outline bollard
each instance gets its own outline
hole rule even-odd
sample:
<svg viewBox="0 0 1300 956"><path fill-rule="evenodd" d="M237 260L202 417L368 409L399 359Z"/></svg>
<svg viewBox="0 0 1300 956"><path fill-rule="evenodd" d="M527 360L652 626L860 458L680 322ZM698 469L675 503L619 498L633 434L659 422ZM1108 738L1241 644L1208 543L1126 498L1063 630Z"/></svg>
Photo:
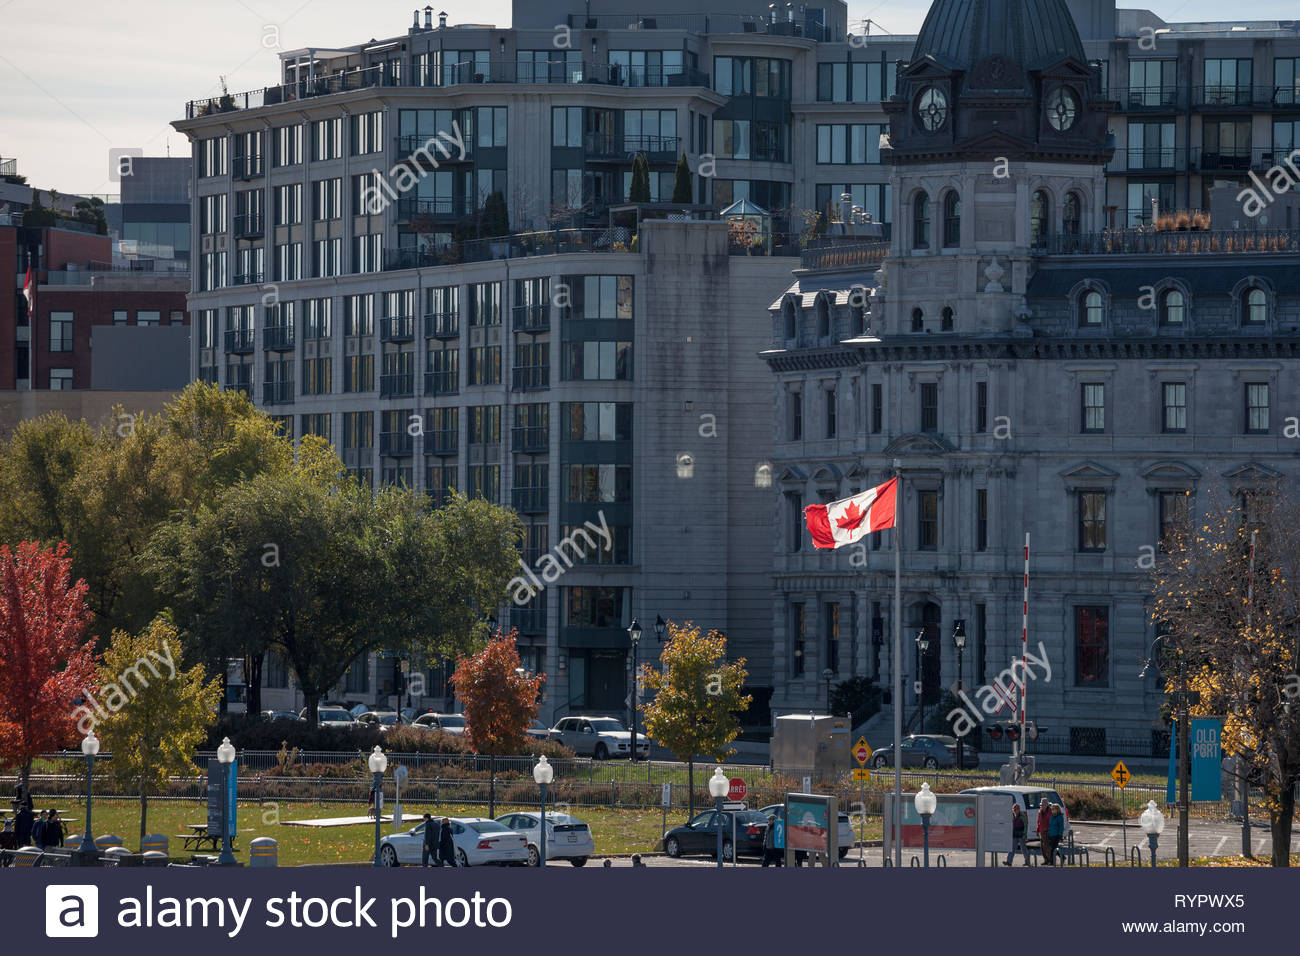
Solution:
<svg viewBox="0 0 1300 956"><path fill-rule="evenodd" d="M148 867L164 867L169 865L169 859L166 853L153 850L142 852L142 865Z"/></svg>
<svg viewBox="0 0 1300 956"><path fill-rule="evenodd" d="M95 838L94 842L97 848L102 852L106 851L112 848L120 848L123 844L122 838L116 835L110 834L106 834Z"/></svg>
<svg viewBox="0 0 1300 956"><path fill-rule="evenodd" d="M107 865L114 865L118 866L127 865L127 858L131 857L131 852L127 848L119 846L111 846L103 850L101 860L102 864Z"/></svg>
<svg viewBox="0 0 1300 956"><path fill-rule="evenodd" d="M249 846L249 867L278 867L278 843L274 838L266 837L261 837L251 840Z"/></svg>
<svg viewBox="0 0 1300 956"><path fill-rule="evenodd" d="M145 835L140 841L140 849L141 853L157 852L162 853L165 857L169 852L169 839L166 835L154 833Z"/></svg>

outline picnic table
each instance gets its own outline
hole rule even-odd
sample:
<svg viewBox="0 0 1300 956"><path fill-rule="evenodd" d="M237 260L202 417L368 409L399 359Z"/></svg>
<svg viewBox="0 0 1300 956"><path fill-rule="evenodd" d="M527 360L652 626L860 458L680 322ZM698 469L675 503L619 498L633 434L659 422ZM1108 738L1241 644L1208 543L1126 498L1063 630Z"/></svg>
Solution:
<svg viewBox="0 0 1300 956"><path fill-rule="evenodd" d="M185 850L200 850L209 846L213 852L220 852L221 832L209 833L207 823L203 824L189 824L188 828L192 831L188 834L182 834L183 846ZM231 837L231 848L235 849L235 838Z"/></svg>

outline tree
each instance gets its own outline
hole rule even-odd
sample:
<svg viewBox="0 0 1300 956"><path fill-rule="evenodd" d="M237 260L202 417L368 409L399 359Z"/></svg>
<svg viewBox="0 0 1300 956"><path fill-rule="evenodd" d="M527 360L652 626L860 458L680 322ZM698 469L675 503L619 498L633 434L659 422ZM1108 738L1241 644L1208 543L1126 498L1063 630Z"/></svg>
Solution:
<svg viewBox="0 0 1300 956"><path fill-rule="evenodd" d="M628 203L650 203L651 199L648 164L644 153L637 153L633 159L631 180L628 197Z"/></svg>
<svg viewBox="0 0 1300 956"><path fill-rule="evenodd" d="M681 154L675 170L674 187L672 201L676 204L691 204L693 200L693 191L691 171L684 150Z"/></svg>
<svg viewBox="0 0 1300 956"><path fill-rule="evenodd" d="M93 197L89 199L79 199L74 205L74 214L77 221L90 224L95 226L98 234L107 235L108 227L103 200L98 197Z"/></svg>
<svg viewBox="0 0 1300 956"><path fill-rule="evenodd" d="M147 834L148 793L165 786L170 776L193 773L193 751L201 743L222 694L221 681L208 679L201 663L183 671L178 668L181 647L176 627L160 616L137 635L116 631L98 672L99 701L107 712L94 723L104 749L113 755L106 763L107 775L128 792L138 793L140 800L140 838Z"/></svg>
<svg viewBox="0 0 1300 956"><path fill-rule="evenodd" d="M94 688L95 668L94 639L83 640L90 615L85 603L86 582L71 583L67 543L46 549L34 542L21 542L15 551L0 545L0 767L18 766L24 791L28 790L33 760L41 754L68 745L74 733L74 702Z"/></svg>
<svg viewBox="0 0 1300 956"><path fill-rule="evenodd" d="M1161 543L1167 553L1154 566L1151 620L1166 632L1166 657L1180 662L1186 671L1189 689L1200 693L1199 702L1191 707L1192 716L1224 715L1223 746L1251 776L1264 779L1265 803L1270 815L1273 866L1289 866L1295 788L1300 776L1300 678L1295 677L1300 656L1295 635L1300 624L1300 506L1293 488L1279 486L1244 496L1241 504L1224 505L1213 495L1204 517ZM1168 692L1181 690L1175 669L1165 669ZM1251 532L1255 533L1254 575L1251 570Z"/></svg>
<svg viewBox="0 0 1300 956"><path fill-rule="evenodd" d="M689 621L679 625L669 621L668 634L660 657L661 671L644 664L641 678L651 700L642 707L647 735L688 763L689 812L694 813L693 767L696 756L703 755L720 761L730 753L729 745L740 733L739 714L749 707L752 697L741 692L747 677L746 659L727 662L725 637L715 630L703 635L698 626Z"/></svg>
<svg viewBox="0 0 1300 956"><path fill-rule="evenodd" d="M456 693L464 703L466 722L465 735L473 753L489 755L490 784L489 789L489 817L495 817L495 756L517 753L524 746L528 724L537 717L538 699L545 676L530 677L523 673L517 649L517 633L512 628L508 634L499 630L482 650L459 660L452 678Z"/></svg>
<svg viewBox="0 0 1300 956"><path fill-rule="evenodd" d="M494 190L486 198L484 202L481 220L481 236L486 237L493 237L504 236L510 233L508 210L505 197L502 191Z"/></svg>

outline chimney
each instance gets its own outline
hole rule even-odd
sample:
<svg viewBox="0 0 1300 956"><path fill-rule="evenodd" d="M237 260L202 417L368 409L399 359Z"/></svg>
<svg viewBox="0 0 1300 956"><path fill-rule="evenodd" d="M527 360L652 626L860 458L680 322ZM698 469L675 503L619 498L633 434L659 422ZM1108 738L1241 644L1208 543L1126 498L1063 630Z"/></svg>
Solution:
<svg viewBox="0 0 1300 956"><path fill-rule="evenodd" d="M428 30L432 30L432 16L433 8L427 5L424 9L424 29Z"/></svg>
<svg viewBox="0 0 1300 956"><path fill-rule="evenodd" d="M839 222L846 224L851 222L852 197L850 193L846 192L841 194L839 204Z"/></svg>
<svg viewBox="0 0 1300 956"><path fill-rule="evenodd" d="M418 8L413 11L413 18L412 31L417 31L420 25L419 22L419 10Z"/></svg>
<svg viewBox="0 0 1300 956"><path fill-rule="evenodd" d="M447 25L447 18L448 14L444 11L438 14L439 20L439 29L445 29Z"/></svg>

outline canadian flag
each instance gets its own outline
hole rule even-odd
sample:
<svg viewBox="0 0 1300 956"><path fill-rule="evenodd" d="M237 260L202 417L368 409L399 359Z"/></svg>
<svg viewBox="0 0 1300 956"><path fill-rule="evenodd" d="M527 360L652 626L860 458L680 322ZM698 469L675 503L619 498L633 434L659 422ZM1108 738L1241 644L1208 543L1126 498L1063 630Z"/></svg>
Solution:
<svg viewBox="0 0 1300 956"><path fill-rule="evenodd" d="M871 533L895 527L897 487L897 477L860 494L824 505L809 505L804 510L807 527L816 548L835 548L860 542Z"/></svg>
<svg viewBox="0 0 1300 956"><path fill-rule="evenodd" d="M34 308L35 284L33 273L31 267L29 266L26 273L23 289L23 295L27 304L28 314L32 315Z"/></svg>

